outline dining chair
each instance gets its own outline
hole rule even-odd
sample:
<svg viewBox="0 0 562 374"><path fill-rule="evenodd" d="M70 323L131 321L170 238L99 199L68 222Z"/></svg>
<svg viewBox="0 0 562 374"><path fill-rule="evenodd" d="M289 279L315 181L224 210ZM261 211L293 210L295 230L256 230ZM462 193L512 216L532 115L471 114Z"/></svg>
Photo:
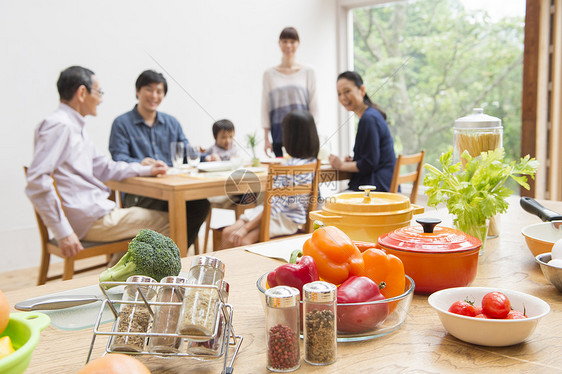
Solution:
<svg viewBox="0 0 562 374"><path fill-rule="evenodd" d="M96 242L80 240L84 249L74 256L70 258L65 258L56 240L51 238L47 227L38 212L34 209L40 236L42 251L37 285L43 285L48 281L60 278L64 281L73 278L73 275L95 269L105 267L114 253L127 251L129 242L133 238L110 242ZM106 261L102 263L84 268L75 271L74 266L76 260L106 255ZM53 276L48 276L51 255L55 255L64 259L64 268L63 273ZM117 194L113 190L110 197L115 198ZM24 166L24 171L27 176L27 167ZM56 183L53 181L57 194Z"/></svg>
<svg viewBox="0 0 562 374"><path fill-rule="evenodd" d="M410 201L412 204L416 202L419 184L421 178L423 163L425 155L425 151L423 150L419 153L405 156L401 154L398 155L389 192L396 194L401 183L413 183L412 190L410 196ZM403 174L400 174L401 167L407 165L411 165L413 164L417 164L415 171Z"/></svg>
<svg viewBox="0 0 562 374"><path fill-rule="evenodd" d="M209 235L210 233L211 227L210 227L213 208L218 209L222 209L233 210L235 214L235 219L238 220L245 210L256 207L256 202L244 203L243 201L237 202L233 202L229 200L229 203L215 203L211 202L210 209L208 215L206 219L206 223L203 248L203 252L207 253ZM195 245L195 255L199 255L199 247ZM195 243L197 244L198 239Z"/></svg>
<svg viewBox="0 0 562 374"><path fill-rule="evenodd" d="M309 202L306 215L306 223L302 231L308 233L312 232L312 222L308 214L317 207L318 197L318 189L319 173L321 161L317 160L318 161L307 164L294 166L290 166L271 164L269 166L264 199L264 206L260 228L259 242L269 241L270 237L269 234L271 211L271 200L275 197L284 197L302 195L306 194L309 195ZM274 182L276 177L287 177L291 178L305 173L314 173L312 183L308 184L301 184L278 188L274 188Z"/></svg>

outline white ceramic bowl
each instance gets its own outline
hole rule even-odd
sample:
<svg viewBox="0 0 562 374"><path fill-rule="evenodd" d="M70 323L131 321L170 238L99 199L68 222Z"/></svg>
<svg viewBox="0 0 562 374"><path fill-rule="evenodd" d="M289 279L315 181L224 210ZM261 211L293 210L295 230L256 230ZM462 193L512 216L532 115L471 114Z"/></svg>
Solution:
<svg viewBox="0 0 562 374"><path fill-rule="evenodd" d="M536 327L541 318L550 313L550 306L544 301L534 296L513 290L483 287L459 287L441 290L430 295L428 299L429 304L436 310L443 325L448 332L455 337L466 342L486 346L507 346L517 344L529 337ZM475 305L481 305L482 299L488 292L499 291L505 294L510 301L513 309L521 311L525 310L528 318L524 319L505 320L501 319L483 319L464 316L448 312L449 307L456 301L465 299L474 300Z"/></svg>

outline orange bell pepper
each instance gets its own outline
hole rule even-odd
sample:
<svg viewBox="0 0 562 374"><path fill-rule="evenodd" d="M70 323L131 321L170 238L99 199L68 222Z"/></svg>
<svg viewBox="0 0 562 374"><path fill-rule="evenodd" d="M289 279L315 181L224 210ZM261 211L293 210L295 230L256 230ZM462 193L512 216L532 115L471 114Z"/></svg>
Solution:
<svg viewBox="0 0 562 374"><path fill-rule="evenodd" d="M378 284L381 292L386 299L398 296L404 293L405 285L405 272L403 264L399 258L380 249L374 248L368 248L362 255L365 266L366 275Z"/></svg>
<svg viewBox="0 0 562 374"><path fill-rule="evenodd" d="M362 254L347 235L339 229L333 226L325 226L317 229L313 232L312 237L305 242L303 246L303 255L313 257L317 267L320 278L328 282L338 285L342 283L352 275L361 276L365 276L364 264Z"/></svg>
<svg viewBox="0 0 562 374"><path fill-rule="evenodd" d="M365 252L367 249L372 248L381 248L375 243L362 241L352 240L353 244L362 252Z"/></svg>

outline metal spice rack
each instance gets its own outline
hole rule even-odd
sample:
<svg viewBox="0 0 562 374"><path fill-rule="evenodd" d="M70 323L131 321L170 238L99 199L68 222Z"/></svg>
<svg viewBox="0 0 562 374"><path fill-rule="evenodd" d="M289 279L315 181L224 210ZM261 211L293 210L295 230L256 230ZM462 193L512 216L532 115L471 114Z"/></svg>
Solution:
<svg viewBox="0 0 562 374"><path fill-rule="evenodd" d="M86 363L90 360L97 336L107 336L111 337L122 336L136 336L144 338L159 337L172 337L196 341L217 339L221 320L217 317L213 334L208 336L159 333L152 332L154 317L153 307L162 305L181 306L182 302L164 302L148 301L141 286L148 287L159 287L163 286L170 287L170 283L124 282L100 282L100 288L104 296L93 330L93 335ZM147 351L148 343L146 344L143 351L134 351L112 350L110 346L112 339L108 339L104 354L115 352L137 355L143 355L168 358L183 357L204 361L217 360L224 356L222 374L228 374L233 373L233 365L242 343L244 337L235 334L232 324L233 310L232 306L224 301L218 286L205 285L174 284L173 286L179 288L210 288L216 290L219 298L218 312L223 314L226 328L220 350L216 355L210 354L196 354L187 352L167 353L155 353ZM146 333L136 332L117 332L117 323L119 314L117 304L127 304L146 305L152 318ZM130 286L135 284L143 301L128 301L111 299L103 286ZM101 331L100 326L106 304L110 308L115 318L111 331ZM233 348L232 359L228 360L229 348Z"/></svg>

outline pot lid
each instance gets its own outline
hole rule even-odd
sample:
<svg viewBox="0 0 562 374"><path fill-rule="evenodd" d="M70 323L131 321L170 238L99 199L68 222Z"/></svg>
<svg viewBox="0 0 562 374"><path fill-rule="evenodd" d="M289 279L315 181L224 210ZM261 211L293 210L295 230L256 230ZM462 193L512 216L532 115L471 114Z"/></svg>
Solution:
<svg viewBox="0 0 562 374"><path fill-rule="evenodd" d="M482 108L474 108L473 113L467 116L455 120L454 127L457 128L471 129L484 128L502 128L501 119L488 115L484 114Z"/></svg>
<svg viewBox="0 0 562 374"><path fill-rule="evenodd" d="M359 188L365 192L353 192L336 194L327 198L324 205L323 210L338 214L355 215L385 215L390 213L394 214L403 211L407 211L412 209L408 197L399 194L384 192L370 192L376 190L376 186L360 186Z"/></svg>
<svg viewBox="0 0 562 374"><path fill-rule="evenodd" d="M437 226L441 221L440 219L430 218L419 218L415 220L421 225L419 226L409 226L400 228L388 233L384 234L378 238L378 243L382 246L395 250L411 252L428 253L454 253L471 251L480 248L481 244L480 240L461 231L452 228Z"/></svg>

